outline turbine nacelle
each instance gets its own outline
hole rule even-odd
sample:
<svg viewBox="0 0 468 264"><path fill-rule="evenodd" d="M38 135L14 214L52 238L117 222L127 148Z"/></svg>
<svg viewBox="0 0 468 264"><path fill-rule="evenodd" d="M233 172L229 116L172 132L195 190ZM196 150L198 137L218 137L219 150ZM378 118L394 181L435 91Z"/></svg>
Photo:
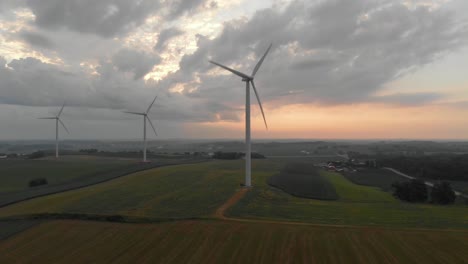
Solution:
<svg viewBox="0 0 468 264"><path fill-rule="evenodd" d="M37 118L39 119L43 119L56 120L56 158L60 157L59 156L59 149L58 151L59 144L58 142L59 138L59 123L65 130L69 135L69 131L65 125L60 118L61 113L62 114L65 105L64 103L59 112L56 116L51 117L47 117Z"/></svg>
<svg viewBox="0 0 468 264"><path fill-rule="evenodd" d="M256 74L270 50L272 46L272 44L270 44L268 48L262 57L258 62L255 67L250 77L249 75L233 69L221 64L211 60L209 62L222 68L242 78L242 81L247 83L248 86L249 82L251 84L258 102L264 121L266 129L268 129L268 127L264 112L258 92L254 83L254 78Z"/></svg>
<svg viewBox="0 0 468 264"><path fill-rule="evenodd" d="M156 96L145 112L138 112L124 111L124 113L143 116L144 121L143 132L143 139L144 143L143 154L143 162L147 162L146 157L147 140L146 139L146 121L148 121L148 122L152 128L156 136L158 135L154 126L151 120L148 115L157 97L158 96Z"/></svg>
<svg viewBox="0 0 468 264"><path fill-rule="evenodd" d="M246 116L245 120L246 124L246 141L245 164L246 167L245 184L246 187L251 187L251 142L250 119L250 83L252 89L253 89L259 105L263 118L266 127L268 130L268 127L263 109L259 95L255 86L254 79L255 76L272 46L271 43L265 53L256 65L251 75L246 74L228 67L219 63L212 61L210 63L214 64L242 78L242 81L246 83L246 104L245 110Z"/></svg>

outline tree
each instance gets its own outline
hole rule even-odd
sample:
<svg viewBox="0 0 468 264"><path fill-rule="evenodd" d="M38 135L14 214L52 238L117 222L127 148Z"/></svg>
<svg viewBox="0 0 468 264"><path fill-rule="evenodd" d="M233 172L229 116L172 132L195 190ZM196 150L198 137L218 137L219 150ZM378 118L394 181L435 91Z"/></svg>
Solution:
<svg viewBox="0 0 468 264"><path fill-rule="evenodd" d="M393 195L399 199L410 202L425 202L428 197L427 188L425 184L422 180L414 179L410 181L400 182L396 182L391 186L395 189Z"/></svg>
<svg viewBox="0 0 468 264"><path fill-rule="evenodd" d="M37 186L44 185L48 184L48 182L46 178L38 178L31 180L29 183L29 187L35 187Z"/></svg>
<svg viewBox="0 0 468 264"><path fill-rule="evenodd" d="M47 155L42 151L38 151L34 152L29 155L29 159L35 159L44 157Z"/></svg>
<svg viewBox="0 0 468 264"><path fill-rule="evenodd" d="M440 183L436 183L433 187L431 193L431 200L433 203L444 204L449 204L454 203L456 196L455 198L455 193L448 182L442 182Z"/></svg>

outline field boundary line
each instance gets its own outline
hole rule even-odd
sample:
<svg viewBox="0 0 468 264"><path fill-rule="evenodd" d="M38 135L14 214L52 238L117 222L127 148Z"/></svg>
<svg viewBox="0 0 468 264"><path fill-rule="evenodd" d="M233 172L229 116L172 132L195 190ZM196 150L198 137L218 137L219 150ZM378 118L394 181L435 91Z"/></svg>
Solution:
<svg viewBox="0 0 468 264"><path fill-rule="evenodd" d="M227 220L228 218L224 215L225 211L234 205L241 199L242 199L250 188L246 187L243 187L235 192L230 198L215 211L214 217L218 219Z"/></svg>
<svg viewBox="0 0 468 264"><path fill-rule="evenodd" d="M316 223L293 221L273 220L275 219L270 220L250 218L241 218L231 217L225 216L225 212L243 198L246 194L251 188L241 188L236 191L226 202L217 209L213 215L214 218L218 220L249 223L266 224L293 225L298 226L307 226L341 228L364 228L382 230L382 229L387 230L415 231L436 231L459 232L464 232L468 233L468 229L451 229L429 228L419 228L403 227L381 226L355 225L324 224Z"/></svg>
<svg viewBox="0 0 468 264"><path fill-rule="evenodd" d="M132 172L105 179L94 182L63 189L58 190L45 193L41 193L27 197L0 204L0 209L11 205L30 200L50 195L57 194L69 191L76 190L96 185L107 182L134 174L153 169L172 166L195 164L212 161L210 160L201 160L197 161L187 162L175 164L158 164L153 166L149 166L138 168Z"/></svg>
<svg viewBox="0 0 468 264"><path fill-rule="evenodd" d="M396 169L389 167L383 167L383 168L408 179L416 179L416 177L411 176L400 171ZM465 197L463 198L468 198L468 195L460 191L453 189L454 192L456 196ZM434 187L434 183L424 180L423 180L425 185L429 187Z"/></svg>

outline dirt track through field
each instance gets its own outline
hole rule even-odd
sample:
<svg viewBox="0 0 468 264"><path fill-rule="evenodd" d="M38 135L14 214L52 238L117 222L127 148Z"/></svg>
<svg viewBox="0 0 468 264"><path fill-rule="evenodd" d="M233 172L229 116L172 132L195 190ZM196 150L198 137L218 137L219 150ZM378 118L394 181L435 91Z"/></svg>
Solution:
<svg viewBox="0 0 468 264"><path fill-rule="evenodd" d="M304 226L330 227L341 228L354 228L357 226L350 225L326 224L303 222L276 220L254 219L244 218L240 218L226 217L225 214L226 210L227 210L234 205L245 196L245 194L252 188L241 188L222 205L217 209L213 216L218 219L222 220L240 222L252 223L275 224L285 225ZM367 226L363 225L358 227L365 228L374 230L391 229L395 229L391 227L377 226ZM398 230L428 231L435 230L430 228L398 228ZM444 231L451 231L468 232L467 230L453 229L444 229Z"/></svg>
<svg viewBox="0 0 468 264"><path fill-rule="evenodd" d="M252 219L242 218L237 218L225 217L225 211L234 205L245 196L245 194L252 188L241 188L222 205L217 209L214 215L215 218L223 220L241 222L257 223L280 224L308 226L316 226L339 227L350 227L346 225L319 224L314 223L298 222L289 221L273 220Z"/></svg>
<svg viewBox="0 0 468 264"><path fill-rule="evenodd" d="M226 218L224 214L227 209L234 205L241 199L242 199L250 188L242 188L238 190L237 190L235 194L229 198L226 202L217 209L214 215L215 217L216 218L226 220L230 219L228 218Z"/></svg>

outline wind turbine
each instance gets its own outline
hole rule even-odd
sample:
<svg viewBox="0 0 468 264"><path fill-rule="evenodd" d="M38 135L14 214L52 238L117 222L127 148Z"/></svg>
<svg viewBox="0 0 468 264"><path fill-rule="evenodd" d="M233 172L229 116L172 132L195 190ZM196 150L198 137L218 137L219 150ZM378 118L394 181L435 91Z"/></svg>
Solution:
<svg viewBox="0 0 468 264"><path fill-rule="evenodd" d="M156 136L157 136L157 134L156 130L149 117L148 118L148 114L155 101L157 97L157 95L147 109L147 111L142 113L138 112L132 112L124 111L124 113L134 114L135 115L139 115L143 116L144 121L143 132L144 145L143 154L143 162L147 162L146 155L147 144L146 135L146 121L148 121L152 128Z"/></svg>
<svg viewBox="0 0 468 264"><path fill-rule="evenodd" d="M210 60L210 63L214 64L242 78L242 81L246 83L246 91L245 114L245 139L246 143L245 170L245 187L251 187L251 137L250 114L250 89L249 85L251 84L260 107L266 129L268 128L260 98L254 83L254 78L256 74L259 69L272 46L271 43L268 48L260 60L259 60L250 76L241 72L235 70L216 62Z"/></svg>
<svg viewBox="0 0 468 264"><path fill-rule="evenodd" d="M68 130L62 121L61 122L60 116L64 108L65 104L64 103L59 112L56 116L52 117L48 117L38 118L41 119L55 119L56 121L56 148L55 155L57 159L59 156L59 151L58 146L59 148L59 126L58 124L60 123L68 134L69 134L69 132Z"/></svg>

